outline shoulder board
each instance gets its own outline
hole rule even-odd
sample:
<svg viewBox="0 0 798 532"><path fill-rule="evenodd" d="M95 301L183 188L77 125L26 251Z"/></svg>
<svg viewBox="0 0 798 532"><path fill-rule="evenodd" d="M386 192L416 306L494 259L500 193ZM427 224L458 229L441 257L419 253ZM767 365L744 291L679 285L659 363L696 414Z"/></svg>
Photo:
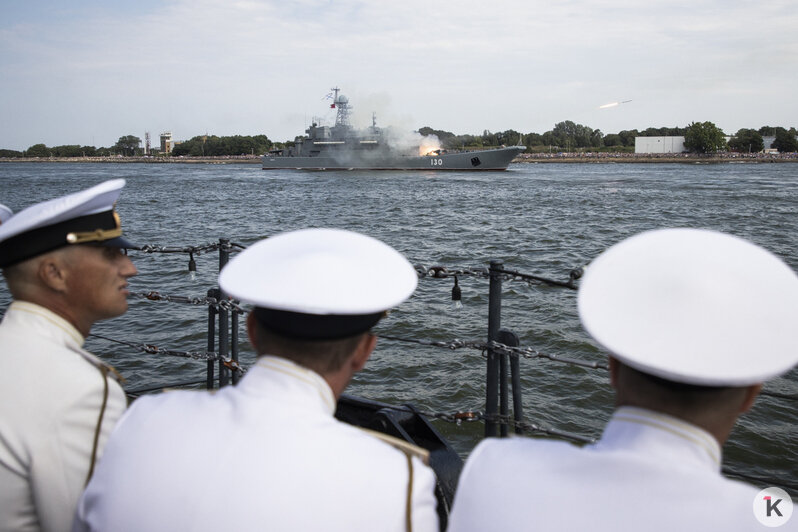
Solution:
<svg viewBox="0 0 798 532"><path fill-rule="evenodd" d="M414 456L420 460L426 465L429 465L430 451L426 449L393 436L388 435L384 433L361 427L355 427L360 430L386 443L399 450L407 455Z"/></svg>

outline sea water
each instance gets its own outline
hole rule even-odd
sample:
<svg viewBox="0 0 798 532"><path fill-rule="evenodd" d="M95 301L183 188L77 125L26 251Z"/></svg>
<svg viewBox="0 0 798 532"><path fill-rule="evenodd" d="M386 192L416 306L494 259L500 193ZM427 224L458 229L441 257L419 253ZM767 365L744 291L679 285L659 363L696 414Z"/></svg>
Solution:
<svg viewBox="0 0 798 532"><path fill-rule="evenodd" d="M336 227L367 233L395 247L420 267L444 266L450 269L486 268L491 260L502 260L506 269L566 281L571 270L585 265L608 246L640 231L665 227L711 228L747 238L769 249L798 271L798 164L512 164L507 172L307 171L264 171L254 164L184 164L0 163L0 201L15 210L116 177L128 180L118 204L126 236L139 245L180 247L201 246L226 238L242 247L283 231L311 227ZM441 414L484 410L486 359L478 348L453 349L382 339L365 370L357 375L347 393L396 404L411 403L422 411ZM738 424L724 450L724 466L742 474L761 478L759 486L798 484L798 370L766 384L767 392ZM613 396L606 371L524 357L520 363L525 421L597 439L613 409ZM481 276L461 276L462 309L451 304L452 279L421 278L416 293L378 325L377 332L410 340L486 342L487 333L488 281ZM522 345L553 355L604 363L606 356L582 330L577 317L575 291L514 281L504 282L501 326L518 334ZM165 349L199 352L206 350L207 308L133 298L127 315L97 324L92 332L138 345L151 344ZM217 283L218 252L196 254L197 272L188 272L188 255L130 252L141 274L131 280L131 291L202 297ZM128 389L203 378L206 364L195 360L151 354L103 339L89 338L86 347L111 363L126 377ZM434 424L463 456L483 437L482 423L453 424L437 419ZM246 367L255 359L240 325L242 364ZM10 300L5 284L0 281L0 313ZM379 266L364 263L363 270Z"/></svg>

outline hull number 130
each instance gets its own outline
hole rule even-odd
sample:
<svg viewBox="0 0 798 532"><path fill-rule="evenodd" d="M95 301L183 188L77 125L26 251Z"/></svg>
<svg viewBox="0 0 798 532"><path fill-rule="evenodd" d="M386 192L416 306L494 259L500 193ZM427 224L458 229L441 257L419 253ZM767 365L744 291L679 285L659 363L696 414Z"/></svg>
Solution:
<svg viewBox="0 0 798 532"><path fill-rule="evenodd" d="M431 160L430 158L431 166L442 166L443 164L443 160L439 158L438 159L434 158L432 158Z"/></svg>

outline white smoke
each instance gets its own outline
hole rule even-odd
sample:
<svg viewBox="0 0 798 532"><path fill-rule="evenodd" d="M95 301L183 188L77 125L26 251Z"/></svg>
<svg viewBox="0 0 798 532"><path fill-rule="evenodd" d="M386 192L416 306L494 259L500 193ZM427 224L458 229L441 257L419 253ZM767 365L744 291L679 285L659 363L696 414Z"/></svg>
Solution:
<svg viewBox="0 0 798 532"><path fill-rule="evenodd" d="M414 155L424 155L431 151L441 149L441 144L440 139L435 135L422 135L417 131L405 131L390 127L383 130L385 141L397 151L410 153Z"/></svg>

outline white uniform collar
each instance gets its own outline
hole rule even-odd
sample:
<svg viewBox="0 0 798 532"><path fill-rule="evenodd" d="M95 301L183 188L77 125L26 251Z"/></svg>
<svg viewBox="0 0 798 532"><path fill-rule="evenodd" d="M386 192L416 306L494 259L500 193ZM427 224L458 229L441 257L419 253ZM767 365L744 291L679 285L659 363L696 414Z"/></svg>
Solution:
<svg viewBox="0 0 798 532"><path fill-rule="evenodd" d="M2 322L12 326L28 330L27 334L38 339L42 339L65 347L69 350L76 353L95 367L104 368L113 379L121 382L125 381L112 366L84 349L85 338L73 325L63 318L45 307L26 301L13 301L7 310Z"/></svg>
<svg viewBox="0 0 798 532"><path fill-rule="evenodd" d="M722 453L720 445L712 435L699 427L669 415L637 407L622 406L615 411L604 431L602 437L595 447L603 450L618 449L639 450L642 455L661 462L671 461L676 466L692 464L697 466L720 471Z"/></svg>
<svg viewBox="0 0 798 532"><path fill-rule="evenodd" d="M274 398L282 394L291 394L294 401L294 395L301 395L318 404L322 410L332 416L335 412L337 403L331 388L321 375L311 370L282 357L266 355L260 357L237 387L248 393L267 393ZM259 378L247 378L251 376L261 375L269 380L269 386L265 387L262 382L256 382Z"/></svg>
<svg viewBox="0 0 798 532"><path fill-rule="evenodd" d="M13 301L7 310L4 321L8 320L27 327L35 327L37 336L48 338L58 343L62 343L68 347L78 350L82 350L85 340L81 333L71 324L63 318L50 310L37 304L25 301Z"/></svg>

